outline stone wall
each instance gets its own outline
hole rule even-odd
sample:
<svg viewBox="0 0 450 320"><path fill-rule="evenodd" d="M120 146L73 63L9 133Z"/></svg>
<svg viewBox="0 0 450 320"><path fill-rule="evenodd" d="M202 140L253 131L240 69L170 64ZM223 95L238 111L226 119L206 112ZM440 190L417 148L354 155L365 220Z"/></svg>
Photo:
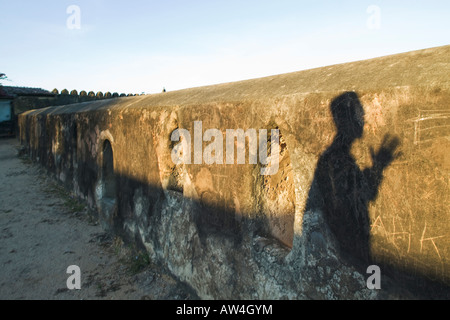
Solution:
<svg viewBox="0 0 450 320"><path fill-rule="evenodd" d="M56 94L53 96L20 95L12 99L13 116L14 128L15 134L18 135L17 116L21 113L34 109L38 109L45 108L51 106L56 106L72 104L76 103L96 101L96 100L114 98L112 97L105 98L107 97L100 98L95 96L68 95L70 94Z"/></svg>
<svg viewBox="0 0 450 320"><path fill-rule="evenodd" d="M144 96L97 101L25 112L19 116L20 139L32 158L40 163L97 211L105 229L139 245L148 252L152 260L166 266L173 274L193 287L201 298L280 299L363 299L421 297L449 297L450 273L449 231L450 227L449 193L450 99L450 46L440 48L253 80ZM207 164L205 159L219 137L225 147L227 129L242 129L246 132L277 129L279 133L279 167L274 175L261 175L266 164L249 162L250 140L245 143L247 152L244 164L221 164L217 156L218 148L211 154L217 163ZM170 138L176 129L185 129L191 133L191 160L196 157L195 136L197 121L201 121L202 163L174 163L172 153L177 143ZM368 264L378 264L382 271L382 290L370 290L366 286ZM210 129L215 129L215 140L202 135ZM269 138L268 153L273 148Z"/></svg>

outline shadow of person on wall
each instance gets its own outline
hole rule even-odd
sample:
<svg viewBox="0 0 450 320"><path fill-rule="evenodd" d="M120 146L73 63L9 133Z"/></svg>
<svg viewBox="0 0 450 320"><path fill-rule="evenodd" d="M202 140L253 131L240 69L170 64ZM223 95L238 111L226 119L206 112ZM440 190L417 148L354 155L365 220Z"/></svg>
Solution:
<svg viewBox="0 0 450 320"><path fill-rule="evenodd" d="M370 225L368 209L368 203L376 199L378 188L382 180L384 169L397 157L394 153L399 143L398 138L386 135L378 151L370 150L372 158L373 166L361 171L350 151L354 141L362 137L364 124L364 111L356 92L345 92L332 101L330 108L337 130L336 135L332 143L323 153L318 161L313 182L309 193L305 211L312 210L321 210L324 219L338 244L338 250L342 258L360 266L366 265L371 261L369 243Z"/></svg>

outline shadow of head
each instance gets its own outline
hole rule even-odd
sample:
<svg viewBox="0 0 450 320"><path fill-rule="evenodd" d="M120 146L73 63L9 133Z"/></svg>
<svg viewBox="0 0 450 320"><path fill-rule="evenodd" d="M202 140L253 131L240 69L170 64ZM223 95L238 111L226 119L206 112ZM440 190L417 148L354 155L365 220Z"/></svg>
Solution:
<svg viewBox="0 0 450 320"><path fill-rule="evenodd" d="M337 130L337 134L343 138L348 142L351 142L356 139L362 137L364 124L364 111L359 99L359 98L355 92L345 92L333 100L330 107L331 111Z"/></svg>

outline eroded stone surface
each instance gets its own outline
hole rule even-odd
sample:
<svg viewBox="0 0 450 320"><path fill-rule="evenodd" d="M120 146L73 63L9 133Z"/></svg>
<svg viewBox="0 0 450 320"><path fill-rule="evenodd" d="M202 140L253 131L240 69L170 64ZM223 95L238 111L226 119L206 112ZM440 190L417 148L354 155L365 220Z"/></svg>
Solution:
<svg viewBox="0 0 450 320"><path fill-rule="evenodd" d="M448 298L450 252L449 239L449 166L445 156L449 150L449 66L450 46L437 49L255 80L146 96L124 98L31 111L19 116L20 138L32 157L101 213L105 228L141 245L153 259L165 265L181 280L191 285L201 298L296 299L372 299L435 295ZM175 129L183 128L194 134L194 121L202 121L202 130L217 129L225 135L226 129L279 129L282 136L280 169L274 176L261 176L260 164L174 164L171 157L173 145L170 136ZM368 248L373 263L383 265L385 290L367 290L365 269L369 262L356 260L342 248L347 233L350 238L362 230L360 219L337 219L345 228L335 229L336 220L330 219L334 206L363 214L367 222L367 242L355 248ZM116 201L105 212L102 171L105 140L112 146L116 191ZM360 115L346 120L344 127L340 126L330 108L337 99L344 105L356 102L361 106ZM360 83L348 80L376 66L372 87L370 81ZM312 83L307 91L303 78L325 72L330 75L322 84ZM393 59L403 61L396 68L411 75L403 78L387 67ZM333 172L327 185L331 191L324 198L323 179L325 172ZM326 169L316 166L327 148ZM369 172L373 179L365 178L364 172ZM441 69L430 66L440 62ZM350 149L341 151L344 144ZM203 141L203 149L210 143ZM400 282L394 285L391 278Z"/></svg>

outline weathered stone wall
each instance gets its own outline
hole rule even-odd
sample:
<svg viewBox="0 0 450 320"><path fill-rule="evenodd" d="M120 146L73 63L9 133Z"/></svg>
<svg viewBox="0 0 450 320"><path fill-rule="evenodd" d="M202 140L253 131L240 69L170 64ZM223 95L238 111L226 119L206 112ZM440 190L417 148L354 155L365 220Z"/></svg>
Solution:
<svg viewBox="0 0 450 320"><path fill-rule="evenodd" d="M437 49L272 77L148 96L130 97L35 110L19 115L20 141L28 148L30 155L98 211L104 227L143 247L153 260L164 265L181 280L190 284L202 298L280 299L331 299L335 298L368 299L425 295L448 297L450 281L449 210L450 89L448 76L450 69L450 46ZM248 155L245 164L174 164L171 155L174 145L170 135L177 129L188 129L194 142L195 121L202 121L202 133L209 129L219 129L225 142L226 129L278 129L280 134L279 170L273 175L261 175L262 164L249 164ZM369 290L366 286L366 269L369 264L379 264L382 269L382 290ZM350 115L332 114L333 104L340 110L362 110ZM357 72L364 81L347 83ZM378 72L367 76L364 72L375 66ZM202 141L203 151L212 142ZM196 156L192 142L191 155Z"/></svg>
<svg viewBox="0 0 450 320"><path fill-rule="evenodd" d="M34 109L39 109L51 106L58 106L71 104L85 102L90 102L103 99L117 98L118 96L105 97L89 96L74 95L64 94L56 94L53 96L39 96L27 95L19 96L15 97L12 101L13 115L13 125L15 134L18 135L19 131L17 121L18 116L20 113Z"/></svg>

